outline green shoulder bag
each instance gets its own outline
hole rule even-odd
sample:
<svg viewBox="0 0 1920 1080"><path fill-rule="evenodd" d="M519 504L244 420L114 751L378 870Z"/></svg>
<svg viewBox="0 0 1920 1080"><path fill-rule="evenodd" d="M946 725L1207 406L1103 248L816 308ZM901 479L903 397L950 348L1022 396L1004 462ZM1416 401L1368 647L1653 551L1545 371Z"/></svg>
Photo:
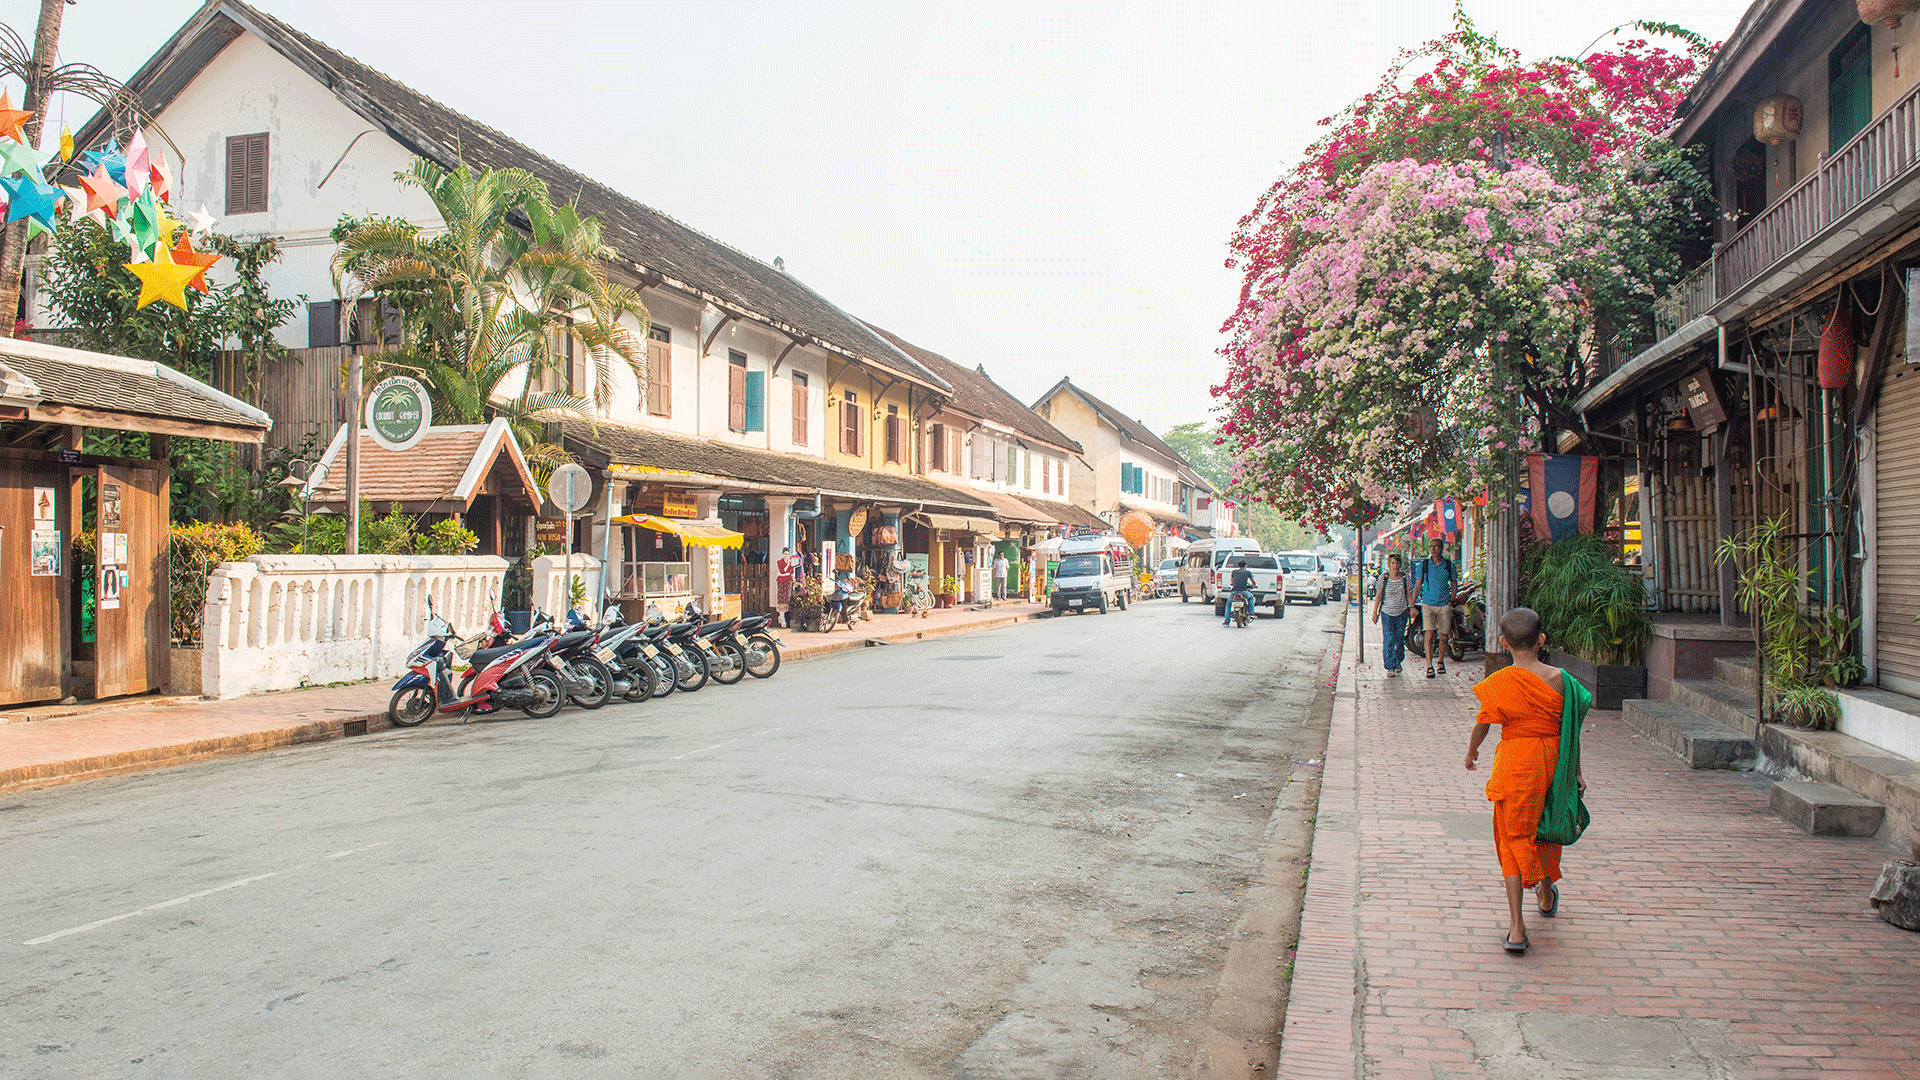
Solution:
<svg viewBox="0 0 1920 1080"><path fill-rule="evenodd" d="M1581 797L1578 782L1580 755L1579 739L1585 716L1593 701L1591 694L1574 676L1562 669L1563 703L1558 759L1536 835L1537 841L1561 845L1573 845L1591 822L1590 814Z"/></svg>

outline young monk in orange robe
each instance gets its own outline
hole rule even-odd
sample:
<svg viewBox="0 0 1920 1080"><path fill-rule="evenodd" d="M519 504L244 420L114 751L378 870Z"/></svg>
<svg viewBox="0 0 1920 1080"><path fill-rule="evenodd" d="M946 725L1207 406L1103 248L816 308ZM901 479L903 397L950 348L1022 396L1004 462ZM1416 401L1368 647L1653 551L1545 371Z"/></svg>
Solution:
<svg viewBox="0 0 1920 1080"><path fill-rule="evenodd" d="M1510 928L1503 945L1511 952L1525 952L1529 939L1523 915L1523 890L1535 887L1539 912L1549 917L1558 913L1561 846L1537 841L1536 835L1558 759L1564 692L1576 695L1577 719L1582 719L1591 699L1587 691L1563 672L1538 660L1545 641L1539 617L1532 609L1515 608L1500 620L1500 645L1511 652L1513 663L1487 677L1473 688L1481 706L1465 757L1466 770L1475 770L1480 746L1494 723L1503 727L1485 792L1493 807L1493 833L1509 902Z"/></svg>

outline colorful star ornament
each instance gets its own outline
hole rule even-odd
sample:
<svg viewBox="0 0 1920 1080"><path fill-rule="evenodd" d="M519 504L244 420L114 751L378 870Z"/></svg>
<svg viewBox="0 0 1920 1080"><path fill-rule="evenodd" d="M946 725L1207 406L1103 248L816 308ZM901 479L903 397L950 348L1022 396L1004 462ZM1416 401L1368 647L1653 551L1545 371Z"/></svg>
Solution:
<svg viewBox="0 0 1920 1080"><path fill-rule="evenodd" d="M0 90L0 134L16 142L25 143L26 138L21 125L34 114L30 111L13 109L9 91Z"/></svg>
<svg viewBox="0 0 1920 1080"><path fill-rule="evenodd" d="M157 300L164 300L184 310L186 306L185 290L193 282L205 274L205 266L185 265L173 261L171 249L161 247L152 262L126 264L127 268L141 281L141 290L136 303L137 310Z"/></svg>
<svg viewBox="0 0 1920 1080"><path fill-rule="evenodd" d="M216 252L195 252L192 246L192 237L191 230L182 229L176 244L170 253L172 261L178 265L199 267L200 272L188 282L192 288L204 294L209 291L204 272L221 258Z"/></svg>

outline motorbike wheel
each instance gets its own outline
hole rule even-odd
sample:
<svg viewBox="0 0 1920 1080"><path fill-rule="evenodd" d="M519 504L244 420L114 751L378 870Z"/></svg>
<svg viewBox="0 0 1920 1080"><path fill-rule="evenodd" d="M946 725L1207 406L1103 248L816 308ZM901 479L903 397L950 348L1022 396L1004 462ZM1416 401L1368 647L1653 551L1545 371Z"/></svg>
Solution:
<svg viewBox="0 0 1920 1080"><path fill-rule="evenodd" d="M746 675L744 654L737 645L729 640L715 643L715 652L720 662L717 666L712 666L710 678L723 685L732 685L741 681Z"/></svg>
<svg viewBox="0 0 1920 1080"><path fill-rule="evenodd" d="M692 672L681 671L676 663L675 685L680 691L695 692L705 686L710 676L710 668L703 649L694 648L685 650L685 656Z"/></svg>
<svg viewBox="0 0 1920 1080"><path fill-rule="evenodd" d="M1448 653L1451 659L1457 663L1463 661L1467 651L1466 642L1460 637L1455 635L1450 637L1448 644Z"/></svg>
<svg viewBox="0 0 1920 1080"><path fill-rule="evenodd" d="M747 664L747 673L757 678L764 679L770 677L777 672L781 664L781 656L778 646L771 638L763 636L754 636L749 639L750 648ZM758 652L762 658L758 663L752 662L751 657L754 652Z"/></svg>
<svg viewBox="0 0 1920 1080"><path fill-rule="evenodd" d="M622 665L631 681L631 688L622 694L625 700L632 702L646 701L658 695L659 674L650 661L643 656L639 656Z"/></svg>
<svg viewBox="0 0 1920 1080"><path fill-rule="evenodd" d="M604 706L611 697L613 680L609 669L597 657L586 655L572 660L569 665L575 677L586 683L590 688L587 692L570 695L570 701L585 709L596 710Z"/></svg>
<svg viewBox="0 0 1920 1080"><path fill-rule="evenodd" d="M1238 628L1244 628L1248 626L1249 620L1246 607L1236 607L1235 616L1235 623Z"/></svg>
<svg viewBox="0 0 1920 1080"><path fill-rule="evenodd" d="M1427 655L1424 640L1424 635L1417 621L1409 624L1406 635L1407 641L1406 648L1409 653L1423 658Z"/></svg>
<svg viewBox="0 0 1920 1080"><path fill-rule="evenodd" d="M677 689L677 667L669 655L662 653L651 661L654 672L654 697L664 697L670 695Z"/></svg>
<svg viewBox="0 0 1920 1080"><path fill-rule="evenodd" d="M390 724L395 727L413 727L422 723L434 714L437 704L432 690L427 687L413 686L396 691L391 698L387 713Z"/></svg>
<svg viewBox="0 0 1920 1080"><path fill-rule="evenodd" d="M532 671L528 676L537 700L523 709L527 716L540 719L548 718L556 714L565 703L566 693L557 676L549 670Z"/></svg>

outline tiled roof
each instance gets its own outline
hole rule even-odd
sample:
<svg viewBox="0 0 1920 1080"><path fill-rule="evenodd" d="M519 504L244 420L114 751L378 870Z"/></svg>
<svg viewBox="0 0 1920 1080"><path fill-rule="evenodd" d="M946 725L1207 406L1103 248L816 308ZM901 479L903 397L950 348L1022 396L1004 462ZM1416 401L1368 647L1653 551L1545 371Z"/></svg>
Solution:
<svg viewBox="0 0 1920 1080"><path fill-rule="evenodd" d="M1108 524L1090 511L1076 504L1067 503L1044 499L1028 498L1023 500L1036 508L1052 515L1058 521L1064 524L1104 530L1110 528Z"/></svg>
<svg viewBox="0 0 1920 1080"><path fill-rule="evenodd" d="M42 403L143 417L191 421L262 432L271 428L269 416L168 366L151 361L131 359L17 339L0 339L0 363L31 381L33 393Z"/></svg>
<svg viewBox="0 0 1920 1080"><path fill-rule="evenodd" d="M570 419L562 424L566 444L572 449L585 450L616 468L624 466L755 484L798 495L820 494L892 503L920 503L957 508L977 514L988 509L986 500L920 477L838 465L819 458L756 449L601 421L596 432Z"/></svg>
<svg viewBox="0 0 1920 1080"><path fill-rule="evenodd" d="M951 407L956 411L1009 428L1039 442L1077 453L1084 452L1082 447L995 382L981 370L966 368L943 356L908 342L892 332L869 324L874 331L942 378L953 387L954 397Z"/></svg>
<svg viewBox="0 0 1920 1080"><path fill-rule="evenodd" d="M820 345L945 391L947 384L794 277L569 168L494 129L461 114L239 0L211 0L130 82L148 110L156 115L242 26L251 31L409 149L448 168L462 161L476 168L512 167L526 169L543 179L556 202L572 202L602 222L605 242L644 273L650 272ZM82 145L91 145L106 129L100 113L81 130Z"/></svg>
<svg viewBox="0 0 1920 1080"><path fill-rule="evenodd" d="M1144 425L1073 383L1069 378L1064 378L1039 400L1044 401L1063 390L1074 394L1129 439L1146 447L1177 466L1184 481L1209 492L1214 488L1197 474L1183 456L1168 445Z"/></svg>
<svg viewBox="0 0 1920 1080"><path fill-rule="evenodd" d="M993 509L996 517L1006 522L1037 524L1056 524L1063 523L1057 516L1011 494L991 489L982 489L936 481L954 490L961 491L987 502Z"/></svg>
<svg viewBox="0 0 1920 1080"><path fill-rule="evenodd" d="M398 453L380 447L369 432L360 432L360 497L380 513L396 501L409 511L463 510L471 506L474 498L483 493L483 480L491 480L491 490L527 507L538 507L540 496L503 419L487 425L434 426L409 450ZM328 472L315 489L315 504L344 502L346 475L343 449L347 428L342 426L323 457Z"/></svg>

